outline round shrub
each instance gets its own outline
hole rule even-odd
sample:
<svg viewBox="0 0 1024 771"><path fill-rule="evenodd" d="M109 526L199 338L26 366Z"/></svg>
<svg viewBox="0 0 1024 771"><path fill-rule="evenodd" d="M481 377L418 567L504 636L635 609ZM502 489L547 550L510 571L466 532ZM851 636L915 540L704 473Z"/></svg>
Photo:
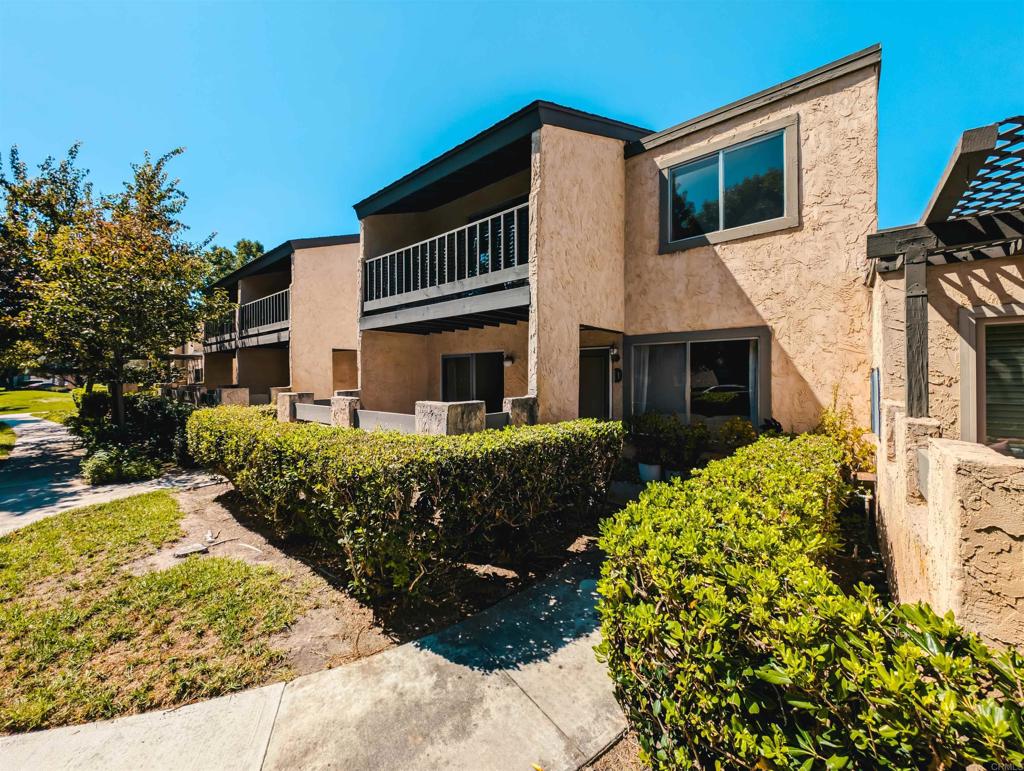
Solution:
<svg viewBox="0 0 1024 771"><path fill-rule="evenodd" d="M955 623L951 614L941 618L924 605L894 607L881 601L863 584L852 597L840 590L821 561L836 545L836 517L848 493L843 474L844 448L828 436L763 439L709 465L684 483L650 485L640 499L603 524L601 544L608 556L599 582L602 641L597 652L608 665L618 698L639 737L644 760L654 768L960 768L972 763L1024 764L1022 721L1024 659L1015 652L994 652Z"/></svg>

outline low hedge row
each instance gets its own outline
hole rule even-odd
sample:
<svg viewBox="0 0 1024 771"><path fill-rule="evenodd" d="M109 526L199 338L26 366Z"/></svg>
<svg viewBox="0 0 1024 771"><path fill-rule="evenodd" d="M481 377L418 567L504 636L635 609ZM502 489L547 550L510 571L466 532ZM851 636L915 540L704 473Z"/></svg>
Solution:
<svg viewBox="0 0 1024 771"><path fill-rule="evenodd" d="M609 665L618 698L638 734L645 760L655 768L960 768L972 763L1024 764L1022 657L1014 652L996 653L959 627L950 615L938 618L926 605L890 606L861 584L851 597L835 584L821 560L836 546L836 518L849 491L843 480L844 449L828 436L763 439L699 471L688 482L650 485L640 499L603 524L601 545L608 555L599 585L603 640L597 652Z"/></svg>
<svg viewBox="0 0 1024 771"><path fill-rule="evenodd" d="M437 574L449 564L480 556L489 561L516 556L528 550L539 530L556 526L562 517L586 513L604 498L613 467L621 451L622 433L620 424L585 420L448 437L419 436L334 428L313 424L282 424L255 408L223 407L195 411L187 424L188 448L198 463L219 470L281 531L309 534L329 549L340 550L350 573L352 588L365 596L423 590L423 576Z"/></svg>

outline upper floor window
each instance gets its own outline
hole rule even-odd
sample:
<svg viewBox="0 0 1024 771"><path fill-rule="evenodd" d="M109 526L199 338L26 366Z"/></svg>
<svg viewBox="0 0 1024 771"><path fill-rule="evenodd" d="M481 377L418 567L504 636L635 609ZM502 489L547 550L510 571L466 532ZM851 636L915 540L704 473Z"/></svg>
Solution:
<svg viewBox="0 0 1024 771"><path fill-rule="evenodd" d="M662 160L661 251L666 252L758 234L793 226L798 223L796 121L795 116L722 143L703 148L701 156L694 158L670 156Z"/></svg>

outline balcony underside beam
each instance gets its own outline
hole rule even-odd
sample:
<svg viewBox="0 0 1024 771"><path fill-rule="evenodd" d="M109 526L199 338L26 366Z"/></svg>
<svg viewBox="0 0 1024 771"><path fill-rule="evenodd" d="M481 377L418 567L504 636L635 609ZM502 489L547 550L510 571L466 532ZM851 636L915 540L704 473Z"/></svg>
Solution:
<svg viewBox="0 0 1024 771"><path fill-rule="evenodd" d="M365 331L374 330L413 332L422 334L473 327L477 328L504 323L512 323L527 319L530 296L529 285L516 288L410 308L363 316L360 320L360 329Z"/></svg>

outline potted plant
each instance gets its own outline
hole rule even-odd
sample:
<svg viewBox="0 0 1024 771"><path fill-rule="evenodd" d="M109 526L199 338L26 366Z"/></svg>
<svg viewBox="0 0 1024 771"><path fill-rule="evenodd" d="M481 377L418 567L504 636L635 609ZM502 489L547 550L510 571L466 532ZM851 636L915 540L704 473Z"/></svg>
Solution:
<svg viewBox="0 0 1024 771"><path fill-rule="evenodd" d="M642 482L659 481L662 475L662 464L666 436L670 433L669 426L674 417L653 413L646 413L631 417L627 425L627 438L634 451L634 457L637 462L639 476Z"/></svg>

